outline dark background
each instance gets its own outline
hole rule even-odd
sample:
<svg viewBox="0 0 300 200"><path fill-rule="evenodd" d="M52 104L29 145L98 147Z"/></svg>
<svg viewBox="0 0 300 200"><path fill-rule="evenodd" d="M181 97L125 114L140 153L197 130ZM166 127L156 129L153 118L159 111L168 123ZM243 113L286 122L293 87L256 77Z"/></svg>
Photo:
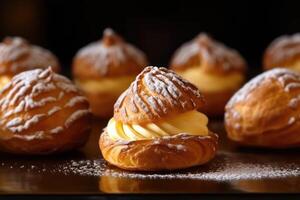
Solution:
<svg viewBox="0 0 300 200"><path fill-rule="evenodd" d="M152 65L167 66L174 50L183 43L191 39L201 31L205 31L229 46L235 48L245 57L252 69L260 69L262 53L268 44L276 37L282 34L288 34L300 31L300 1L224 1L211 0L191 1L184 0L180 1L156 1L152 0L130 1L92 1L24 0L0 0L0 38L7 36L22 36L34 43L50 49L58 56L63 65L65 74L69 74L72 58L78 49L93 41L100 39L104 27L112 27L128 41L136 45L146 53Z"/></svg>

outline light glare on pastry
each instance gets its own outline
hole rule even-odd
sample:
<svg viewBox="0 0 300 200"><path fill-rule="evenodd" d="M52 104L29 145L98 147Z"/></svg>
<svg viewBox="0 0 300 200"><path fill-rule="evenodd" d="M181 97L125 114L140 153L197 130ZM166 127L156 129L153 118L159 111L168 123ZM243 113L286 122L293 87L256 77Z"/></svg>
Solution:
<svg viewBox="0 0 300 200"><path fill-rule="evenodd" d="M0 149L7 152L25 154L45 154L64 151L78 147L84 144L89 135L90 125L90 118L89 105L86 98L80 94L78 90L70 80L53 72L51 68L44 69L46 70L39 69L23 72L13 77L11 81L1 90L0 97Z"/></svg>
<svg viewBox="0 0 300 200"><path fill-rule="evenodd" d="M111 29L105 29L102 40L94 42L79 50L74 59L73 66L73 74L75 81L78 86L86 95L91 105L91 109L94 114L101 117L110 117L113 113L113 105L118 97L130 84L138 73L146 66L148 62L144 53L125 41Z"/></svg>
<svg viewBox="0 0 300 200"><path fill-rule="evenodd" d="M175 70L176 72L199 88L205 97L207 104L200 110L210 115L222 115L224 112L224 108L226 103L234 92L242 85L245 79L245 74L246 64L244 60L238 52L214 40L205 33L201 33L193 40L182 45L175 53L171 61L171 69Z"/></svg>
<svg viewBox="0 0 300 200"><path fill-rule="evenodd" d="M49 51L41 47L33 45L24 39L20 37L6 37L0 44L0 89L7 83L8 83L13 76L21 72L38 68L46 69L50 65L54 71L58 72L60 69L59 63L56 57Z"/></svg>
<svg viewBox="0 0 300 200"><path fill-rule="evenodd" d="M265 70L267 70L280 66L280 67L284 67L300 72L300 33L295 33L297 34L289 35L284 35L277 38L269 45L264 54L263 61L263 66Z"/></svg>
<svg viewBox="0 0 300 200"><path fill-rule="evenodd" d="M114 107L114 117L110 119L106 128L102 134L99 141L100 148L103 156L109 163L124 169L133 170L155 171L156 170L167 170L185 168L206 163L215 156L217 145L217 136L209 131L207 127L208 120L205 115L196 110L205 104L202 96L197 88L188 82L184 80L172 71L163 68L151 67L147 67L138 75L136 79L124 93L118 99Z"/></svg>
<svg viewBox="0 0 300 200"><path fill-rule="evenodd" d="M282 68L275 68L255 77L251 80L233 96L226 106L225 122L227 133L229 138L242 144L256 146L275 148L281 148L299 146L300 142L300 137L299 133L300 129L299 119L300 91L300 74L294 71Z"/></svg>

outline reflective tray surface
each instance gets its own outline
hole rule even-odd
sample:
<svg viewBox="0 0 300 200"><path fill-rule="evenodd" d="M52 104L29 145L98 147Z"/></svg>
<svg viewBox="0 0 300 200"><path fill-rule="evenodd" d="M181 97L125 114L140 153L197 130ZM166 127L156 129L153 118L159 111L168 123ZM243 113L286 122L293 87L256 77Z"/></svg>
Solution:
<svg viewBox="0 0 300 200"><path fill-rule="evenodd" d="M206 165L178 171L149 173L127 172L116 168L107 164L101 157L98 147L98 141L100 133L106 123L105 121L95 120L92 133L88 142L81 150L60 155L42 156L18 156L1 153L0 164L0 190L1 194L77 194L132 193L238 193L253 192L258 193L273 192L281 192L295 193L300 191L300 149L278 150L273 150L242 148L237 146L226 139L222 120L210 121L210 129L220 135L220 148L218 154L215 159Z"/></svg>

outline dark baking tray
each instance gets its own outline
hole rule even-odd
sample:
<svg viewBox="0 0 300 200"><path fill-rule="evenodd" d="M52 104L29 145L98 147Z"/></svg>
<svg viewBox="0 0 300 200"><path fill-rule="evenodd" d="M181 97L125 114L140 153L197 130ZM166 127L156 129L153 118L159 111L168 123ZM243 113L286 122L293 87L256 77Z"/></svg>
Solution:
<svg viewBox="0 0 300 200"><path fill-rule="evenodd" d="M220 148L215 159L206 165L173 172L145 173L131 172L127 172L106 164L101 157L98 147L98 139L102 129L106 123L105 121L93 120L93 130L90 138L87 144L81 150L61 155L43 156L19 156L9 155L2 153L0 157L0 194L102 194L115 193L119 194L144 193L198 193L207 194L236 193L240 194L249 192L260 193L280 192L281 193L298 193L300 190L300 161L299 157L300 153L299 149L281 150L271 150L244 148L240 148L226 139L222 120L212 120L209 125L212 130L220 135Z"/></svg>

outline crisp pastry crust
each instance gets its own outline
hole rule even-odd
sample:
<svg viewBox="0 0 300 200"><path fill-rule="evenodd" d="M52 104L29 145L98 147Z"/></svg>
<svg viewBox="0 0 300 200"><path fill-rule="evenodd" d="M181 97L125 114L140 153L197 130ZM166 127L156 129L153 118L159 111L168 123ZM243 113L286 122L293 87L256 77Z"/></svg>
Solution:
<svg viewBox="0 0 300 200"><path fill-rule="evenodd" d="M208 162L215 156L217 149L217 143L218 139L217 134L211 133L207 136L195 136L184 134L180 134L170 137L165 137L148 140L126 141L119 140L117 141L112 140L108 135L106 131L104 131L101 136L99 144L104 159L111 164L127 170L151 171L180 169L203 164Z"/></svg>
<svg viewBox="0 0 300 200"><path fill-rule="evenodd" d="M162 170L169 170L185 168L206 163L214 157L216 153L218 138L216 134L210 132L201 134L192 135L187 132L178 133L174 135L149 137L145 139L113 139L109 134L108 129L104 129L99 141L99 144L103 157L111 164L127 170L151 171ZM183 79L172 71L165 68L148 67L138 75L136 79L131 85L119 98L115 105L114 116L114 120L125 124L142 125L147 126L147 123L156 123L162 122L169 117L195 110L203 106L204 101L202 96L197 88ZM158 132L160 127L155 126Z"/></svg>
<svg viewBox="0 0 300 200"><path fill-rule="evenodd" d="M21 72L38 68L42 68L46 69L48 66L52 66L53 71L58 72L60 68L58 60L55 55L54 55L49 51L45 49L38 46L32 45L24 39L19 37L6 37L0 44L0 76L2 75L9 76L13 76Z"/></svg>
<svg viewBox="0 0 300 200"><path fill-rule="evenodd" d="M264 54L263 61L263 66L265 70L266 70L280 66L283 67L289 67L293 66L294 63L300 60L300 35L298 32L297 34L289 35L284 35L277 38L269 45Z"/></svg>
<svg viewBox="0 0 300 200"><path fill-rule="evenodd" d="M105 29L104 31L102 40L94 42L79 50L74 59L73 64L73 74L75 78L80 79L98 79L102 77L117 77L125 75L137 75L148 63L147 59L144 53L135 47L125 41L111 29Z"/></svg>
<svg viewBox="0 0 300 200"><path fill-rule="evenodd" d="M228 100L243 83L246 69L246 63L240 54L236 51L216 41L204 33L201 33L193 40L182 45L175 53L171 61L171 68L195 85L200 89L205 98L207 103L201 110L202 111L210 116L214 116L223 115L225 106ZM192 69L192 72L188 71Z"/></svg>
<svg viewBox="0 0 300 200"><path fill-rule="evenodd" d="M281 148L299 146L300 142L299 130L300 130L299 116L300 94L300 74L291 70L280 68L275 68L277 69L270 70L256 77L250 81L233 96L226 106L225 123L226 128L229 138L240 143L247 145L276 148Z"/></svg>
<svg viewBox="0 0 300 200"><path fill-rule="evenodd" d="M193 85L182 78L174 72L165 68L151 67L147 67L137 76L135 81L130 86L118 99L114 106L114 117L115 119L124 123L136 123L140 124L149 122L153 122L167 116L174 115L184 112L197 109L201 107L205 104L203 97L198 89Z"/></svg>
<svg viewBox="0 0 300 200"><path fill-rule="evenodd" d="M13 153L24 154L45 154L64 151L83 145L88 137L90 128L90 114L88 101L78 90L70 80L53 72L51 68L44 69L46 70L38 69L24 72L19 74L12 78L11 82L4 87L0 94L0 146L1 150Z"/></svg>
<svg viewBox="0 0 300 200"><path fill-rule="evenodd" d="M206 72L210 73L221 74L225 74L233 72L244 72L246 69L246 63L239 53L235 50L228 47L221 43L216 41L209 36L205 33L200 33L196 38L182 45L175 53L171 61L171 69L177 71L181 71L191 67L197 66L201 66Z"/></svg>
<svg viewBox="0 0 300 200"><path fill-rule="evenodd" d="M77 86L83 91L85 96L87 96L91 106L92 113L97 116L103 118L111 117L113 114L113 105L119 96L129 85L134 78L148 63L147 59L143 52L125 41L111 29L104 29L103 37L100 41L94 42L79 50L74 59L73 64L73 75L76 81ZM109 87L101 86L101 88L97 87L92 87L96 84L90 84L84 85L80 83L98 82L98 85L104 85L103 81L107 81L111 83ZM127 77L128 80L124 82Z"/></svg>

